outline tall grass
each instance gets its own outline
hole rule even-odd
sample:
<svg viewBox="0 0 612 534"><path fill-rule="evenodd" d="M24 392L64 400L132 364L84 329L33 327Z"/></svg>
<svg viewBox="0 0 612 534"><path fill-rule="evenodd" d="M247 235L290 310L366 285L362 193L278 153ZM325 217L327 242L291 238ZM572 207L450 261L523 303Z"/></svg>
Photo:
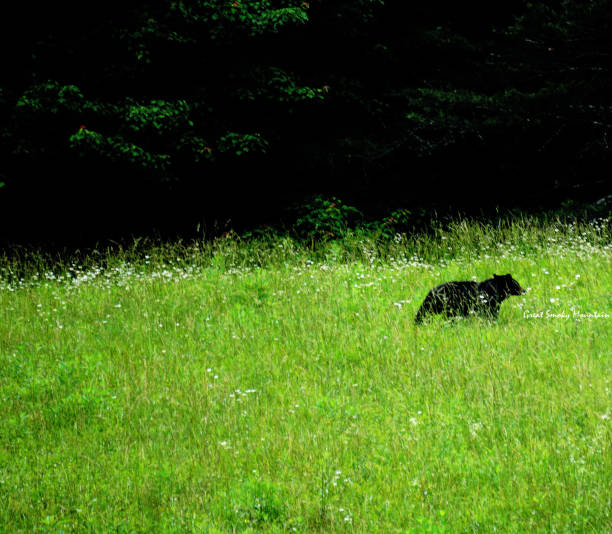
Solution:
<svg viewBox="0 0 612 534"><path fill-rule="evenodd" d="M348 233L341 239L309 247L284 236L246 240L234 235L209 243L138 246L128 250L102 251L77 259L7 256L0 263L0 528L7 532L227 532L279 531L320 532L612 532L612 489L611 253L609 220L586 224L540 224L525 220L493 226L461 221L430 234L382 239L373 234ZM511 273L529 293L504 302L498 322L438 319L417 329L411 320L428 289L444 280L488 278L494 273Z"/></svg>

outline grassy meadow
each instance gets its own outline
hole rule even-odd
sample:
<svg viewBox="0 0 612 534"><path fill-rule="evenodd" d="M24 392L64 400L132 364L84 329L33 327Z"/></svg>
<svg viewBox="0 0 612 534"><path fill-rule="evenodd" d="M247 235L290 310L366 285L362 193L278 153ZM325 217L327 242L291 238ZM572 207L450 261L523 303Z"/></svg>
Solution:
<svg viewBox="0 0 612 534"><path fill-rule="evenodd" d="M0 532L266 532L551 533L612 533L612 246L609 220L583 224L541 223L526 220L494 226L460 222L430 235L384 239L354 233L310 248L283 236L245 240L233 235L214 242L95 253L78 261L13 256L0 259ZM498 321L437 319L417 328L412 320L428 289L444 281L488 278L509 272L529 293L504 301Z"/></svg>

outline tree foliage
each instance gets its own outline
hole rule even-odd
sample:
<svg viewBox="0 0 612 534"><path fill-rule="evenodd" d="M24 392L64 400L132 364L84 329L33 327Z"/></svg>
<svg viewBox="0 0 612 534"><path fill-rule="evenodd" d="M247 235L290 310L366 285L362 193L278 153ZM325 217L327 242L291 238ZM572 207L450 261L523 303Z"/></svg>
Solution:
<svg viewBox="0 0 612 534"><path fill-rule="evenodd" d="M494 6L483 0L466 4L445 1L409 2L398 0L175 0L126 4L107 2L94 14L72 1L6 17L15 30L10 44L14 50L0 81L0 202L18 206L37 197L36 211L53 210L70 192L84 205L115 203L120 196L126 199L124 208L139 217L151 199L149 212L165 206L165 219L194 220L237 217L256 223L266 217L280 217L284 204L318 193L334 194L373 209L454 203L458 206L540 201L555 187L562 195L577 188L600 191L610 169L611 99L611 1L561 0L533 3L515 0ZM495 195L499 184L504 182L504 198ZM159 212L155 224L166 224Z"/></svg>

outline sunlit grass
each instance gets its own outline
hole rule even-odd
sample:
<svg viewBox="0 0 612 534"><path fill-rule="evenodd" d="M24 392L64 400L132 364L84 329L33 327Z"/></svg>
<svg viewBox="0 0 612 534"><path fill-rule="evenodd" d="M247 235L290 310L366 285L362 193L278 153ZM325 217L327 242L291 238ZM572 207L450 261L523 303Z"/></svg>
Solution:
<svg viewBox="0 0 612 534"><path fill-rule="evenodd" d="M383 240L356 233L311 249L285 237L248 241L232 236L212 243L97 253L83 259L58 261L37 256L3 259L0 289L0 528L8 532L230 532L234 531L485 532L611 532L612 497L611 252L608 220L586 225L537 224L525 221L493 227L461 222L430 235ZM412 320L428 289L445 280L489 278L510 272L529 293L504 302L497 323L479 320L435 321L417 329Z"/></svg>

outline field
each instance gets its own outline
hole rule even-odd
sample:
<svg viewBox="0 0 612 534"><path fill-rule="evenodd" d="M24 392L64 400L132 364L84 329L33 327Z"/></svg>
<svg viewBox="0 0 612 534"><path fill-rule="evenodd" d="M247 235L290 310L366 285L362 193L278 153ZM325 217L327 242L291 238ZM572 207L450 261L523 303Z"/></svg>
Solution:
<svg viewBox="0 0 612 534"><path fill-rule="evenodd" d="M0 532L385 532L438 533L612 532L612 254L610 220L583 224L539 223L527 220L492 226L461 222L429 235L384 240L353 233L313 248L279 236L246 241L234 235L209 243L94 253L79 261L53 261L37 256L0 259ZM417 329L412 320L427 291L443 281L489 277L510 272L529 293L504 301L498 321L437 319Z"/></svg>

